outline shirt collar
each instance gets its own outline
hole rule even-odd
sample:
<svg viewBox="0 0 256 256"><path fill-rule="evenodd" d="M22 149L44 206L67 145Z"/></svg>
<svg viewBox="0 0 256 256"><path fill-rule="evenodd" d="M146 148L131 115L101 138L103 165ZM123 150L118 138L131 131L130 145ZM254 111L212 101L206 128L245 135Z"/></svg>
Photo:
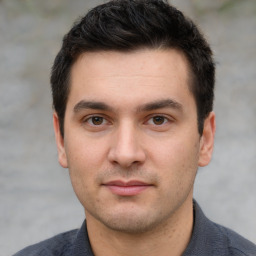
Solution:
<svg viewBox="0 0 256 256"><path fill-rule="evenodd" d="M182 256L187 256L210 255L217 255L219 256L224 255L228 255L226 251L226 247L225 246L227 242L221 233L217 225L211 221L206 217L201 209L195 200L193 202L194 217L194 221L192 235L191 239L188 246Z"/></svg>
<svg viewBox="0 0 256 256"><path fill-rule="evenodd" d="M73 248L72 254L70 255L77 256L93 256L93 255L91 247L89 240L86 224L86 219L83 223L82 227L78 230L77 236L74 243Z"/></svg>

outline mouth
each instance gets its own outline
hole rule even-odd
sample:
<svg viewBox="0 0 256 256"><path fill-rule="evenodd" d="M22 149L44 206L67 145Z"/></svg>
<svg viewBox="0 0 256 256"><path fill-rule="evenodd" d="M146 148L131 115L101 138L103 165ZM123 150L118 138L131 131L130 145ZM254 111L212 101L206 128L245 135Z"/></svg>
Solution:
<svg viewBox="0 0 256 256"><path fill-rule="evenodd" d="M103 186L110 190L113 194L121 196L133 196L137 195L141 193L154 185L150 184L137 180L133 180L126 182L119 180L115 180L103 184Z"/></svg>

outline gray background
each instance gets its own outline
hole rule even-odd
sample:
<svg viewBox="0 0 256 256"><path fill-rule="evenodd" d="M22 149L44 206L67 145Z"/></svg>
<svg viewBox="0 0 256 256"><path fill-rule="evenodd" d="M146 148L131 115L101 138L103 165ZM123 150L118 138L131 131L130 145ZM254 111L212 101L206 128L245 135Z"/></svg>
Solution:
<svg viewBox="0 0 256 256"><path fill-rule="evenodd" d="M61 43L62 36L71 26L74 20L101 1L75 0L77 1L59 0L1 0L0 6L0 163L0 256L10 255L23 247L49 237L60 232L79 227L84 217L83 209L73 193L69 179L68 171L58 166L52 123L51 99L49 85L50 68ZM172 2L198 23L211 43L217 63L217 76L215 110L217 117L217 130L214 157L211 164L207 167L199 170L195 190L195 197L210 218L235 230L244 236L256 243L256 84L256 0L177 0Z"/></svg>

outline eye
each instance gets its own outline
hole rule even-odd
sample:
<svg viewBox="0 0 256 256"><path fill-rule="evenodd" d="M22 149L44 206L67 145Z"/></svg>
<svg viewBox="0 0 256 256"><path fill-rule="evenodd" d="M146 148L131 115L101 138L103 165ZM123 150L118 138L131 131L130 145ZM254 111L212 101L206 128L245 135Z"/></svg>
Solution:
<svg viewBox="0 0 256 256"><path fill-rule="evenodd" d="M86 122L92 126L98 126L106 124L107 120L106 122L106 119L100 116L92 116L85 120L85 122Z"/></svg>
<svg viewBox="0 0 256 256"><path fill-rule="evenodd" d="M151 118L150 118L148 122L150 124L159 126L164 124L168 122L168 119L166 117L162 116L155 116Z"/></svg>

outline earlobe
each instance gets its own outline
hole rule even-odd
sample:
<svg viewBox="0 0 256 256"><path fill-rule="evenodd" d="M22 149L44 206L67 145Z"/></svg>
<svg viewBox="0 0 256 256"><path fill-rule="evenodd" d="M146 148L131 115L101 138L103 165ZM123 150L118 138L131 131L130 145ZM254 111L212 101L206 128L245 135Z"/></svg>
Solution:
<svg viewBox="0 0 256 256"><path fill-rule="evenodd" d="M199 160L198 165L201 167L205 166L209 164L212 156L214 144L214 138L216 127L215 119L215 115L214 112L211 112L205 120L204 124L204 128L203 133L200 140L200 147Z"/></svg>
<svg viewBox="0 0 256 256"><path fill-rule="evenodd" d="M59 120L58 116L56 112L54 112L53 115L53 123L54 127L55 137L58 153L58 160L60 164L63 168L68 168L66 153L64 145L64 139L61 133L60 129Z"/></svg>

